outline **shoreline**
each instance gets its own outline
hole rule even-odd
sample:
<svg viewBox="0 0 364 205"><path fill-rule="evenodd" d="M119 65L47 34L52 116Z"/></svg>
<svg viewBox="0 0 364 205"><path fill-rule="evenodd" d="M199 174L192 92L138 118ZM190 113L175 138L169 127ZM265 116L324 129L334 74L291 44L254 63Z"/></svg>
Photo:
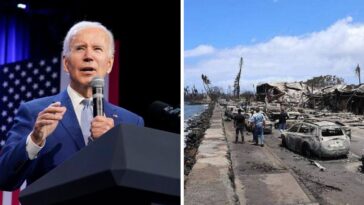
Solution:
<svg viewBox="0 0 364 205"><path fill-rule="evenodd" d="M207 108L198 116L190 118L187 122L187 126L184 131L188 131L187 135L185 135L186 141L185 143L186 145L184 149L184 175L187 176L190 172L192 168L196 161L196 159L195 159L198 149L199 146L205 134L206 128L207 130L210 126L210 121L213 111L215 103L209 103Z"/></svg>
<svg viewBox="0 0 364 205"><path fill-rule="evenodd" d="M187 100L186 99L185 104L191 105L195 105L208 104L213 103L208 100L200 100L192 101L194 100L190 101L192 100Z"/></svg>
<svg viewBox="0 0 364 205"><path fill-rule="evenodd" d="M185 112L185 116L184 123L185 124L184 129L185 131L190 128L191 121L193 123L192 121L194 121L201 116L201 114L207 110L209 106L209 103L205 103L207 104L185 104L188 106L204 106L203 110L198 112L194 112L191 116L189 112L188 114L190 115L187 119L186 116L187 112Z"/></svg>

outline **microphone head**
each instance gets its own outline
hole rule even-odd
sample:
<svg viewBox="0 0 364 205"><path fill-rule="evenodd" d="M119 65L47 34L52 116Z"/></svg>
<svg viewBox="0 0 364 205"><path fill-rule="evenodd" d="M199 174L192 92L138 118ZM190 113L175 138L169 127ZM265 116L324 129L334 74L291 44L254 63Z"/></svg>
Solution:
<svg viewBox="0 0 364 205"><path fill-rule="evenodd" d="M149 107L149 112L153 114L158 116L159 115L164 113L168 111L171 107L169 104L159 101L154 101Z"/></svg>
<svg viewBox="0 0 364 205"><path fill-rule="evenodd" d="M104 87L104 79L98 76L96 76L92 79L91 83L91 86L94 87L100 88Z"/></svg>
<svg viewBox="0 0 364 205"><path fill-rule="evenodd" d="M163 130L176 133L180 133L180 108L177 108L179 107L174 108L168 104L160 101L154 101L149 107L149 113L148 118L150 121L151 126L154 128Z"/></svg>

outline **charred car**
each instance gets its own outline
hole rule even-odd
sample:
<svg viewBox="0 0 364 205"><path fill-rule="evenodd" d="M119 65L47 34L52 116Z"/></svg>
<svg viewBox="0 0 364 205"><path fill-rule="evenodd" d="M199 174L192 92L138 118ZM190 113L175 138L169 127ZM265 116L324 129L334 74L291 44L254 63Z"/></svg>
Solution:
<svg viewBox="0 0 364 205"><path fill-rule="evenodd" d="M291 150L298 152L304 155L309 158L315 155L321 158L324 157L332 157L347 156L349 152L350 148L350 140L341 126L335 123L327 121L313 122L305 121L303 122L299 122L295 124L287 130L282 132L281 136L282 140L282 146L286 147Z"/></svg>
<svg viewBox="0 0 364 205"><path fill-rule="evenodd" d="M230 120L234 119L234 117L238 114L238 110L239 108L235 106L227 106L225 110L225 116Z"/></svg>

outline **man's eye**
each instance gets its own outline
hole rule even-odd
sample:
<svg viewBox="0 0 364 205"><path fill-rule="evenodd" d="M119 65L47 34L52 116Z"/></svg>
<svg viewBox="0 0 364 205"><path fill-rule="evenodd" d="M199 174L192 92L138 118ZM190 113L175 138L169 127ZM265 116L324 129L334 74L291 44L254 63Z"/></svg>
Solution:
<svg viewBox="0 0 364 205"><path fill-rule="evenodd" d="M84 47L76 47L76 50L84 50Z"/></svg>
<svg viewBox="0 0 364 205"><path fill-rule="evenodd" d="M100 47L96 47L95 50L100 51L104 50Z"/></svg>

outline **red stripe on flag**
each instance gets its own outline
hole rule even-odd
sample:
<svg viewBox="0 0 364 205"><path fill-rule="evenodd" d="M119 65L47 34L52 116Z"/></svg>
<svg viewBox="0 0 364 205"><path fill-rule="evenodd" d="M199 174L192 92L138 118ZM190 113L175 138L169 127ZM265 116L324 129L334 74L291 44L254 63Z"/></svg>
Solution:
<svg viewBox="0 0 364 205"><path fill-rule="evenodd" d="M113 104L118 105L119 103L119 53L120 43L119 41L115 41L115 56L114 61L113 68L110 74L109 75L109 92L108 94L109 102Z"/></svg>
<svg viewBox="0 0 364 205"><path fill-rule="evenodd" d="M3 205L3 191L0 191L0 205Z"/></svg>
<svg viewBox="0 0 364 205"><path fill-rule="evenodd" d="M11 205L19 205L20 203L19 202L19 198L18 200L20 191L19 189L17 190L12 192L12 201Z"/></svg>

